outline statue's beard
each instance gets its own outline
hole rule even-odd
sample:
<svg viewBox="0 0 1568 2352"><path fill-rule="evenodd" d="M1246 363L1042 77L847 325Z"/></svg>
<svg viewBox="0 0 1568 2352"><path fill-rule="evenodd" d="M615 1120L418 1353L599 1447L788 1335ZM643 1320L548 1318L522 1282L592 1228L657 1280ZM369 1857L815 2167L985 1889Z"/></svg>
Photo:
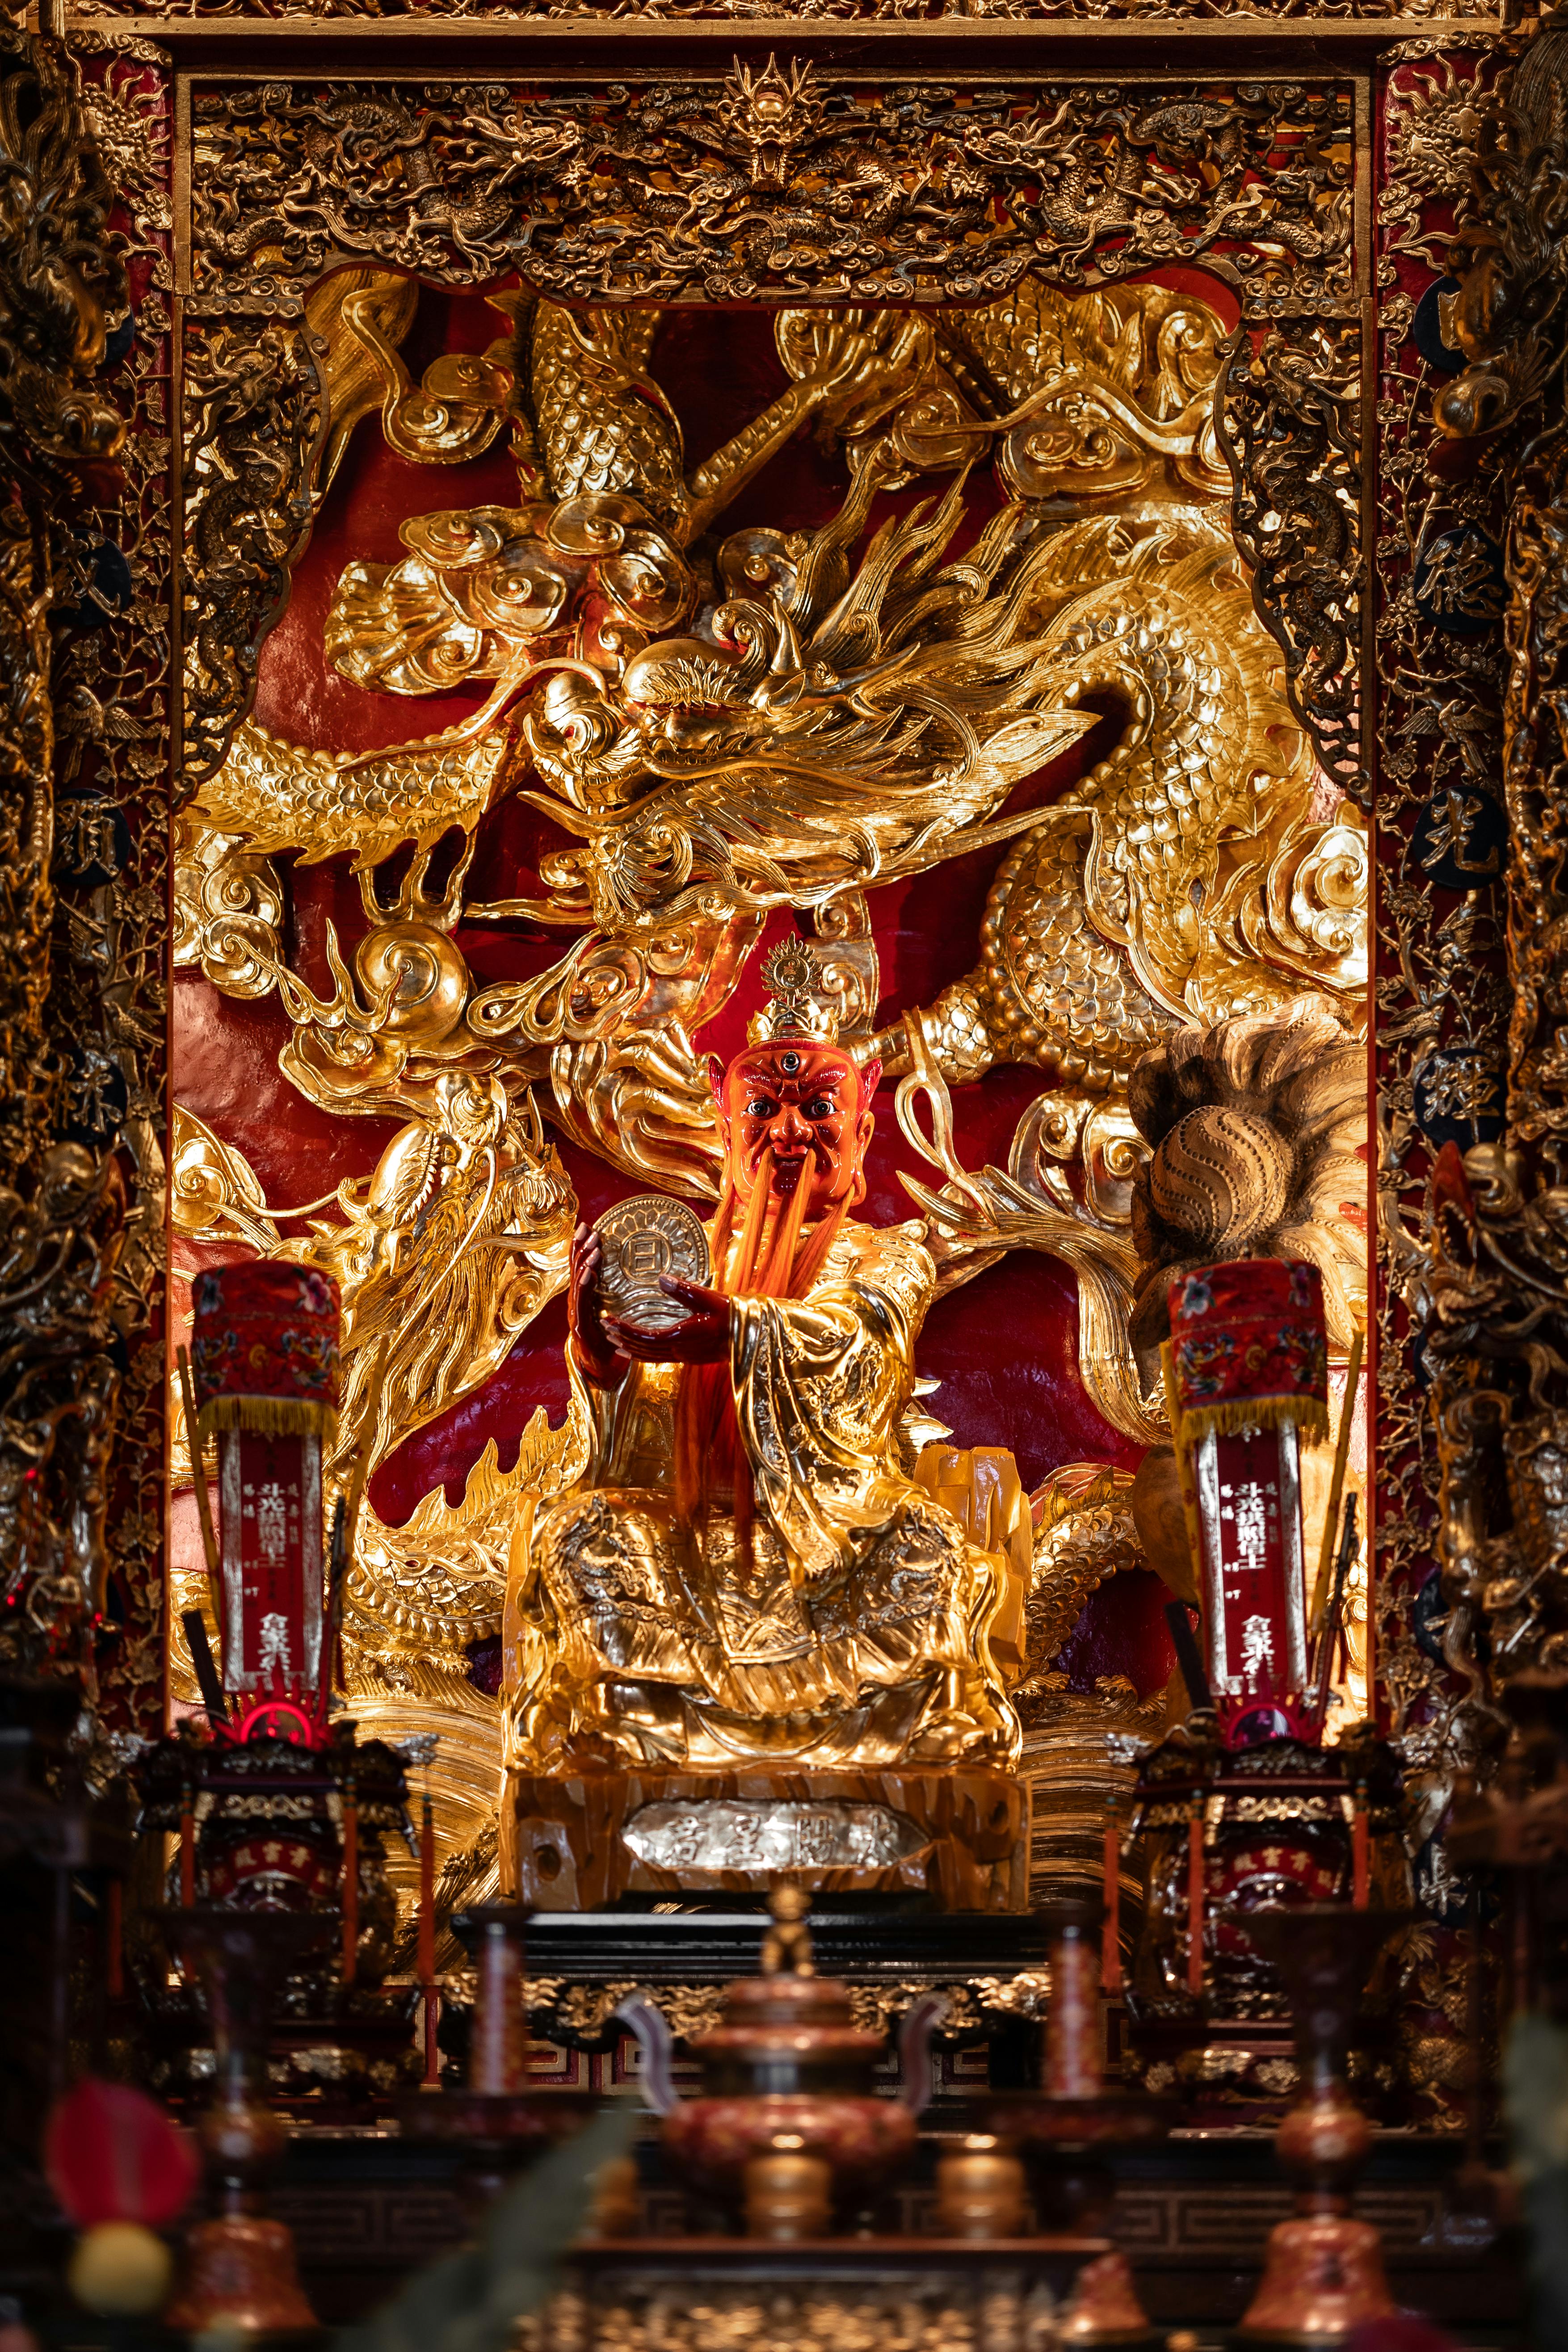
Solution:
<svg viewBox="0 0 1568 2352"><path fill-rule="evenodd" d="M781 1163L767 1146L752 1169L750 1192L742 1197L727 1175L714 1227L715 1286L732 1297L805 1297L843 1223L855 1191L853 1184L835 1194L824 1189L841 1171L834 1165L823 1166L815 1152Z"/></svg>
<svg viewBox="0 0 1568 2352"><path fill-rule="evenodd" d="M807 1296L844 1223L849 1203L847 1194L827 1204L826 1213L802 1237L814 1191L803 1161L798 1181L787 1196L778 1192L771 1147L757 1162L750 1194L743 1203L727 1174L713 1231L714 1286L731 1297L797 1299ZM700 1536L712 1499L728 1488L733 1495L736 1531L744 1556L750 1556L753 1501L750 1465L736 1427L730 1364L683 1366L675 1407L675 1481L678 1513Z"/></svg>
<svg viewBox="0 0 1568 2352"><path fill-rule="evenodd" d="M729 1254L731 1262L719 1275L719 1285L732 1296L793 1297L796 1254L812 1189L802 1163L795 1171L795 1181L785 1190L778 1182L781 1172L770 1150L765 1151L756 1171L737 1247Z"/></svg>
<svg viewBox="0 0 1568 2352"><path fill-rule="evenodd" d="M809 1223L832 1214L846 1193L852 1190L852 1179L847 1182L841 1154L814 1144L802 1155L774 1160L767 1181L776 1203L782 1205L795 1197L805 1197L805 1220Z"/></svg>

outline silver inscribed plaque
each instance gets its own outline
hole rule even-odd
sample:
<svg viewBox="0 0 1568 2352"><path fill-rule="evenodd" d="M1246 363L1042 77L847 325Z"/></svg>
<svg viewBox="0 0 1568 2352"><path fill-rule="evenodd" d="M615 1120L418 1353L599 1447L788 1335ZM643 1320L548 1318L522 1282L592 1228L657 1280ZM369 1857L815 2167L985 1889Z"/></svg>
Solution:
<svg viewBox="0 0 1568 2352"><path fill-rule="evenodd" d="M841 1800L715 1799L655 1801L642 1806L621 1832L625 1846L649 1866L670 1872L766 1874L804 1869L876 1870L891 1866L921 1851L930 1841L912 1821L885 1805Z"/></svg>
<svg viewBox="0 0 1568 2352"><path fill-rule="evenodd" d="M599 1287L604 1310L653 1330L666 1330L685 1318L689 1310L660 1289L660 1278L665 1276L707 1285L711 1276L707 1236L695 1213L683 1203L658 1195L639 1195L616 1204L597 1220L595 1230L604 1246Z"/></svg>

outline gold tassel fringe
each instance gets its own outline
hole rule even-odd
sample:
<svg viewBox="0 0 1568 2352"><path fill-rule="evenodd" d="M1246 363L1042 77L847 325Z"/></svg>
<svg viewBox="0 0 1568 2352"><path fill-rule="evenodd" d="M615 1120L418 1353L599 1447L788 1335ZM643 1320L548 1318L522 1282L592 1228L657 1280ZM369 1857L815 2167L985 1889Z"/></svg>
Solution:
<svg viewBox="0 0 1568 2352"><path fill-rule="evenodd" d="M1181 1415L1175 1443L1186 1446L1194 1445L1210 1431L1229 1434L1258 1428L1276 1428L1294 1423L1303 1442L1314 1444L1326 1439L1330 1432L1326 1401L1312 1397L1286 1395L1249 1399L1233 1398L1189 1406Z"/></svg>
<svg viewBox="0 0 1568 2352"><path fill-rule="evenodd" d="M238 1430L269 1436L314 1435L328 1444L336 1437L338 1419L336 1407L308 1399L226 1394L207 1399L202 1405L197 1419L197 1435L202 1440L221 1431Z"/></svg>

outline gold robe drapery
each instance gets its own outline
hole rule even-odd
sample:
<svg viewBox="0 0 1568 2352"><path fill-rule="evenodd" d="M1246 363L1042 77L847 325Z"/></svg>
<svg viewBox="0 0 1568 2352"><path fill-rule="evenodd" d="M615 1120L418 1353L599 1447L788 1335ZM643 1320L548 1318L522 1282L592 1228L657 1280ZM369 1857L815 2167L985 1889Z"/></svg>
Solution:
<svg viewBox="0 0 1568 2352"><path fill-rule="evenodd" d="M935 1283L919 1223L886 1228L847 1223L805 1300L733 1298L729 1371L739 1441L750 1466L754 1507L749 1543L738 1533L732 1495L710 1491L707 1509L684 1525L676 1507L672 1459L678 1367L633 1364L617 1385L600 1389L571 1363L574 1407L590 1436L582 1476L564 1493L521 1510L512 1550L503 1639L510 1766L518 1771L619 1765L733 1768L744 1763L872 1769L923 1760L1013 1761L1019 1737L986 1641L1004 1592L995 1557L971 1546L956 1520L910 1476L912 1454L900 1430L914 1390L913 1349Z"/></svg>

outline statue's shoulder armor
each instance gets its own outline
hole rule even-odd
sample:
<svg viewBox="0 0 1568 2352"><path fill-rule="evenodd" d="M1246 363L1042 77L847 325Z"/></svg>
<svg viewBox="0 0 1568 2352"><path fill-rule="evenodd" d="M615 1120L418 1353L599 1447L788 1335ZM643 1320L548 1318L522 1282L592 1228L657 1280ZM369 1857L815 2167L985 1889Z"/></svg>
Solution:
<svg viewBox="0 0 1568 2352"><path fill-rule="evenodd" d="M935 1267L924 1243L924 1221L913 1220L889 1226L847 1221L829 1254L819 1280L819 1286L853 1282L895 1296L909 1315L921 1315L935 1284Z"/></svg>

